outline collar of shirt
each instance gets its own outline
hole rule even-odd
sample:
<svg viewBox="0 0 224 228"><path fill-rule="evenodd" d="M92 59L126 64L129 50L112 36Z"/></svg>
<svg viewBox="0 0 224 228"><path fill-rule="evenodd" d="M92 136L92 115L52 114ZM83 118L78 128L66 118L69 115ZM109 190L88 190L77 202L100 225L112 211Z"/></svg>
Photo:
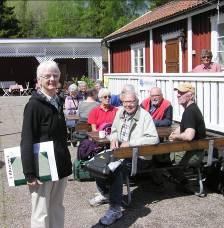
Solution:
<svg viewBox="0 0 224 228"><path fill-rule="evenodd" d="M53 105L53 107L54 105L56 109L58 109L58 105L59 107L58 102L57 95L53 96L52 97L48 95L41 90L39 90L39 93L43 95L41 96L44 96L46 100L47 101Z"/></svg>
<svg viewBox="0 0 224 228"><path fill-rule="evenodd" d="M52 97L48 95L41 90L40 91L48 100L49 102L53 97L53 100L55 96L52 96Z"/></svg>
<svg viewBox="0 0 224 228"><path fill-rule="evenodd" d="M207 67L204 63L203 65L202 63L203 69L211 69L211 67L212 63L210 63Z"/></svg>
<svg viewBox="0 0 224 228"><path fill-rule="evenodd" d="M112 107L113 106L109 105L108 110L103 109L100 104L99 108L105 112L107 112L111 110L112 110Z"/></svg>

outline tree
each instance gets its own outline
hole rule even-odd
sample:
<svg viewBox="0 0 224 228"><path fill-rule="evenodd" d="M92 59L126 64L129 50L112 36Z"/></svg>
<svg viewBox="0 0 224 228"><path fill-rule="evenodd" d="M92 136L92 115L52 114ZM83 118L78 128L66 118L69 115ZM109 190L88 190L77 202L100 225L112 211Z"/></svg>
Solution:
<svg viewBox="0 0 224 228"><path fill-rule="evenodd" d="M19 1L7 0L8 4L11 6L16 6L16 14L18 19L21 23L22 31L24 37L52 37L56 38L63 37L104 37L139 16L148 9L147 0L118 0L114 1L110 0L85 0L79 1L75 0L65 1L58 0L44 1L35 1L27 0Z"/></svg>
<svg viewBox="0 0 224 228"><path fill-rule="evenodd" d="M84 1L49 1L47 9L47 16L41 20L40 20L36 30L39 31L35 34L41 37L52 37L56 38L67 37L79 37L83 35L80 32L80 30L81 18L84 12Z"/></svg>
<svg viewBox="0 0 224 228"><path fill-rule="evenodd" d="M0 3L0 37L3 38L15 38L19 36L20 36L20 31L19 22L16 18L14 14L14 7L9 7L5 5L5 1L1 0Z"/></svg>
<svg viewBox="0 0 224 228"><path fill-rule="evenodd" d="M134 0L130 1L126 0L127 1L121 0L112 1L104 0L99 1L97 0L89 0L85 12L82 17L82 22L81 27L82 31L85 31L87 36L103 37L111 33L117 29L123 26L140 15L140 10L147 7L144 0Z"/></svg>
<svg viewBox="0 0 224 228"><path fill-rule="evenodd" d="M150 8L153 9L160 6L165 4L171 1L169 0L154 0L149 2L153 2L150 4Z"/></svg>

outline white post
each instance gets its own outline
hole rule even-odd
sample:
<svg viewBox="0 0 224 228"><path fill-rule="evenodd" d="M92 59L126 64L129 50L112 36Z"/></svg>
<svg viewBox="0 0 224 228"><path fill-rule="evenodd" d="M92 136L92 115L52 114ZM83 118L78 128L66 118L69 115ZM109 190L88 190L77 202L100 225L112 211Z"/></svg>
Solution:
<svg viewBox="0 0 224 228"><path fill-rule="evenodd" d="M189 73L192 69L192 17L188 17L188 23L187 34L188 46L187 44L188 48L187 47L188 54L188 71Z"/></svg>
<svg viewBox="0 0 224 228"><path fill-rule="evenodd" d="M153 33L151 28L150 31L150 72L153 73Z"/></svg>

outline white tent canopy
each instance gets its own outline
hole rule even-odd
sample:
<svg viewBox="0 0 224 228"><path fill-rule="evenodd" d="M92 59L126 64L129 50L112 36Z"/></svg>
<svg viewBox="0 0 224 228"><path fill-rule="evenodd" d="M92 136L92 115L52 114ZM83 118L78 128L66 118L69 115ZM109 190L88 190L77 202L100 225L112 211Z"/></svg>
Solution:
<svg viewBox="0 0 224 228"><path fill-rule="evenodd" d="M75 38L73 39L0 39L0 57L34 57L40 62L47 60L62 59L71 58L75 59L76 58L87 58L94 61L99 71L99 79L102 79L102 56L101 43L102 39L97 39L87 38L83 39Z"/></svg>

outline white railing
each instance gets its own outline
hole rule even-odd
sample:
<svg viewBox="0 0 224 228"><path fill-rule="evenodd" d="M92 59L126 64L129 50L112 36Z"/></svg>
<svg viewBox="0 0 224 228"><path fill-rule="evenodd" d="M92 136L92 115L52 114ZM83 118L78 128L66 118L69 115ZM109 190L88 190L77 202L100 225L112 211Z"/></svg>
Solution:
<svg viewBox="0 0 224 228"><path fill-rule="evenodd" d="M224 73L202 73L181 73L183 74L175 73L169 73L165 74L161 73L157 73L131 74L121 73L119 74L116 73L112 74L104 74L104 82L106 87L108 87L112 94L119 94L122 88L126 84L133 84L138 92L140 101L141 101L148 96L148 91L151 87L156 86L160 87L162 91L165 98L171 101L174 109L174 113L173 118L176 121L180 121L182 115L183 109L177 102L176 93L174 89L179 83L184 82L191 82L195 86L196 90L196 101L204 117L206 125L206 128L212 130L224 133Z"/></svg>

